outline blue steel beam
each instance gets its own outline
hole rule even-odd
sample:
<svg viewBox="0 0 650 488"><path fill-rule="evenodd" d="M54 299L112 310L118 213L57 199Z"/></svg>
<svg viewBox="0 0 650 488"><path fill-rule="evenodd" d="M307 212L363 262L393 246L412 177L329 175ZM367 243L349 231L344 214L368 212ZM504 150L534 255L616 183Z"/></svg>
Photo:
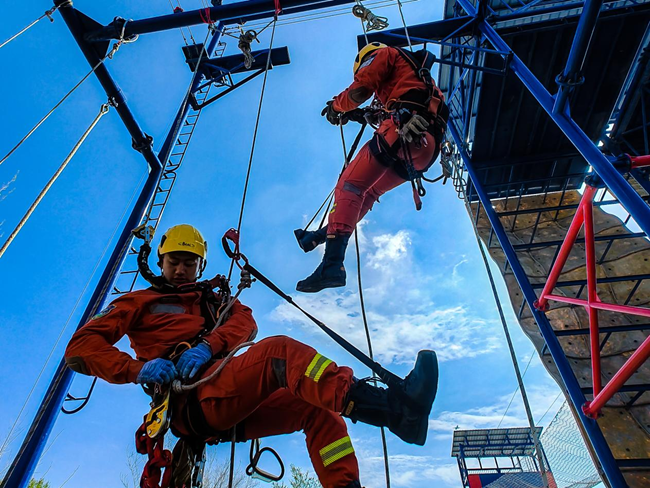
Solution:
<svg viewBox="0 0 650 488"><path fill-rule="evenodd" d="M608 126L611 124L611 131L609 126L604 128L603 141L606 142L606 136L617 142L620 136L627 130L636 108L640 100L643 96L643 85L647 84L650 79L650 26L648 26L640 43L631 68L627 75L613 109Z"/></svg>
<svg viewBox="0 0 650 488"><path fill-rule="evenodd" d="M187 26L203 24L207 22L222 21L226 24L239 23L255 19L272 17L275 12L275 0L249 0L205 9L201 9L145 19L129 21L124 27L124 32L122 32L122 23L113 22L104 27L86 34L86 40L94 42L119 39L122 34L126 37L178 28ZM316 10L351 3L355 0L281 0L282 10L284 15L306 10Z"/></svg>
<svg viewBox="0 0 650 488"><path fill-rule="evenodd" d="M588 49L590 42L594 32L603 0L587 0L580 17L576 31L564 71L556 78L556 82L559 86L553 110L554 114L564 112L567 107L568 98L572 91L575 85L582 83L582 68Z"/></svg>
<svg viewBox="0 0 650 488"><path fill-rule="evenodd" d="M608 188L616 197L645 233L650 237L650 209L641 197L571 118L565 112L553 113L554 99L542 84L492 27L484 20L478 23L479 28L490 42L497 50L512 52L510 60L510 67L546 112L603 180ZM475 9L469 0L456 0L470 16L475 14Z"/></svg>
<svg viewBox="0 0 650 488"><path fill-rule="evenodd" d="M564 391L568 393L569 398L588 437L592 448L610 485L617 488L627 486L608 445L596 421L585 416L581 409L586 399L549 321L545 314L537 310L534 305L537 297L510 241L495 209L477 177L470 158L464 148L464 142L453 124L448 124L449 131L454 139L475 190L503 250L509 264L527 302L562 379Z"/></svg>
<svg viewBox="0 0 650 488"><path fill-rule="evenodd" d="M152 140L141 129L129 108L121 90L112 77L103 63L94 72L109 97L117 103L116 110L133 139L134 146L142 153L149 167L149 175L111 254L105 269L79 322L78 328L87 322L105 300L115 276L126 253L127 245L131 238L131 230L139 224L153 194L160 176L162 166L152 147ZM62 359L57 368L54 378L47 391L20 449L1 484L1 488L17 488L26 486L31 477L58 415L74 375ZM77 11L70 7L62 7L59 11L85 56L92 67L101 61L95 50L83 38L84 27Z"/></svg>

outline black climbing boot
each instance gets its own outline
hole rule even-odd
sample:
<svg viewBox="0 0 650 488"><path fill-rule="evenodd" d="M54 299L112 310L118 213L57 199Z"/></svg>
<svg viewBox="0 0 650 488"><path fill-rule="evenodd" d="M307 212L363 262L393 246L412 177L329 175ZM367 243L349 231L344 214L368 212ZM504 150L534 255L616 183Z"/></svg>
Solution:
<svg viewBox="0 0 650 488"><path fill-rule="evenodd" d="M301 249L306 253L311 251L326 241L327 235L327 225L315 231L309 231L301 229L295 229L294 234Z"/></svg>
<svg viewBox="0 0 650 488"><path fill-rule="evenodd" d="M396 385L391 385L386 389L371 385L369 380L357 380L352 384L348 393L347 405L341 415L351 418L352 422L360 421L371 425L388 427L390 431L406 442L411 444L424 445L427 436L428 426L428 419L437 390L438 378L438 366L435 351L424 350L419 352L414 368L402 382Z"/></svg>
<svg viewBox="0 0 650 488"><path fill-rule="evenodd" d="M310 276L303 280L299 281L296 287L297 291L309 293L314 293L326 288L343 287L346 283L346 272L343 264L346 248L351 235L336 235L327 236L326 243L325 252L323 260L316 270Z"/></svg>

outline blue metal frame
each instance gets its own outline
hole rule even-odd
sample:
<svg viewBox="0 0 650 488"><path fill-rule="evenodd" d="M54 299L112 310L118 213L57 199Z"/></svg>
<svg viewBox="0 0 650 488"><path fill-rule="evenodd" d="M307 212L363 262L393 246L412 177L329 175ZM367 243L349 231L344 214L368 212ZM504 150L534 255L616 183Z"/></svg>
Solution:
<svg viewBox="0 0 650 488"><path fill-rule="evenodd" d="M133 139L133 146L142 153L149 167L149 175L120 235L77 327L84 325L109 297L110 291L127 254L132 237L131 230L141 223L149 206L171 152L191 105L189 97L197 91L204 79L201 66L194 78L186 99L181 104L171 129L162 145L158 156L153 149L153 140L143 132L133 115L120 88L111 76L106 66L102 63L94 72L110 99L115 102L117 111ZM75 374L61 360L24 440L0 487L5 488L23 487L27 486L60 411ZM208 13L204 10L198 10L127 23L125 37L132 35L204 23L208 17L214 33L206 52L211 53L219 40L225 24L267 18L275 14L273 0L254 0L210 8ZM113 24L99 30L105 39L98 39L98 35L89 34L81 19L82 14L71 6L63 6L66 0L54 0L55 5L61 5L59 11L90 65L95 67L101 60L95 42L121 38L122 31ZM283 13L287 14L320 9L352 2L352 0L334 0L315 2L311 0L283 0ZM214 22L224 18L225 22Z"/></svg>
<svg viewBox="0 0 650 488"><path fill-rule="evenodd" d="M149 175L119 237L80 321L79 327L89 320L97 311L109 292L110 284L114 278L124 257L128 243L131 239L131 230L138 225L148 205L162 171L162 164L153 150L152 141L141 129L130 110L121 90L103 63L94 72L108 96L116 102L116 110L133 138L134 146L139 148L149 166ZM64 360L61 360L49 387L19 451L2 482L2 487L22 487L27 485L39 459L75 374L67 367ZM96 66L100 59L94 49L83 40L83 27L72 8L65 8L58 9L91 66Z"/></svg>
<svg viewBox="0 0 650 488"><path fill-rule="evenodd" d="M569 96L574 86L583 83L581 71L590 41L593 34L603 1L604 0L587 0L584 5L583 12L580 18L565 69L555 80L559 87L553 108L553 113L566 112Z"/></svg>
<svg viewBox="0 0 650 488"><path fill-rule="evenodd" d="M542 107L602 179L610 191L633 217L637 223L646 234L650 236L650 208L618 171L566 112L554 112L555 99L517 56L513 52L510 58L510 67ZM478 24L479 28L489 42L497 49L501 51L511 51L509 47L496 31L483 19ZM467 0L456 0L470 15L476 15L476 8Z"/></svg>
<svg viewBox="0 0 650 488"><path fill-rule="evenodd" d="M622 487L626 485L610 449L596 421L585 416L582 412L581 408L586 399L574 374L556 335L548 319L544 313L537 310L534 305L537 296L521 264L501 222L486 193L479 181L462 139L454 125L450 124L449 129L452 136L455 140L469 178L468 184L471 182L496 235L508 262L521 289L524 297L538 325L549 351L555 362L563 381L563 388L572 403L584 430L588 435L601 467L611 486Z"/></svg>
<svg viewBox="0 0 650 488"><path fill-rule="evenodd" d="M470 96L466 81L466 73L461 73L457 82L450 80L453 95L460 98L451 102L452 119L449 125L449 130L459 149L469 180L459 182L463 187L479 198L479 210L483 209L492 226L491 236L496 235L507 260L506 266L510 266L546 343L546 348L553 358L563 381L563 387L569 398L609 485L617 487L627 486L620 470L620 462L616 461L596 421L589 419L581 412L588 389L581 388L571 368L555 332L545 315L534 308L536 293L519 261L514 247L510 242L497 213L473 165L467 145L471 132L468 125L472 116L471 105L466 100ZM510 51L509 67L551 118L606 183L611 192L633 217L647 236L650 229L650 211L646 202L630 185L572 119L568 105L568 98L575 82L579 82L580 72L602 3L586 1L584 12L579 21L567 65L561 77L560 90L555 96L551 95L490 24L478 17L476 25L486 40L498 51ZM470 16L478 16L477 8L468 0L457 0L457 4ZM455 56L466 56L459 48ZM643 280L646 276L624 278ZM602 345L606 342L613 330L608 333ZM519 202L514 214L519 214ZM534 231L529 246L533 246ZM576 281L573 285L580 286L584 284Z"/></svg>
<svg viewBox="0 0 650 488"><path fill-rule="evenodd" d="M221 21L227 24L241 23L274 16L275 10L275 0L249 0L210 8L188 11L145 19L129 21L125 27L124 33L125 37L167 30L206 23L206 20L215 21ZM354 3L354 0L329 0L325 1L303 0L282 0L282 15L288 15L304 11L328 8L350 3ZM86 33L86 39L92 42L119 39L122 34L121 24L113 22L105 27L94 32Z"/></svg>

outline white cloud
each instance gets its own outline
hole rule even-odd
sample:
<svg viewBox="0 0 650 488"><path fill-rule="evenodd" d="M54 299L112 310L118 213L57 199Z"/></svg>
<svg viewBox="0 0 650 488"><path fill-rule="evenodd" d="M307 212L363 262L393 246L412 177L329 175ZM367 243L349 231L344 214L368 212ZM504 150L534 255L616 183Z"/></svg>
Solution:
<svg viewBox="0 0 650 488"><path fill-rule="evenodd" d="M369 264L364 269L363 283L369 326L376 358L384 364L397 363L412 364L418 351L424 349L435 349L441 361L469 358L493 352L501 347L496 323L477 316L462 304L438 306L429 298L430 278L422 275L413 262L410 250L411 242L408 232L401 230L394 234L384 234L365 241L367 247L363 261ZM367 350L366 337L360 314L358 291L355 284L353 252L348 252L348 286L344 289L326 290L318 294L295 296L297 303L362 350ZM305 327L306 331L315 331L314 324L291 305L283 302L271 313L274 320Z"/></svg>
<svg viewBox="0 0 650 488"><path fill-rule="evenodd" d="M17 179L19 172L18 170L14 175L11 180L4 184L0 185L0 202L6 199L9 195L15 191L15 187L10 189L12 185Z"/></svg>
<svg viewBox="0 0 650 488"><path fill-rule="evenodd" d="M389 456L390 468L391 486L400 487L429 486L458 486L460 478L457 464L452 462L448 459L441 459L430 456L420 456L404 454L396 454ZM362 474L362 481L367 488L377 488L385 486L384 463L383 456L365 456L360 456L360 467Z"/></svg>
<svg viewBox="0 0 650 488"><path fill-rule="evenodd" d="M461 430L496 428L500 423L502 428L511 427L528 427L528 422L519 391L517 393L504 418L504 414L513 394L501 396L493 404L456 412L444 411L438 414L434 418L429 420L429 428L434 434L434 438L440 440L452 437L453 432L457 427ZM536 420L540 419L556 398L558 389L556 385L550 383L542 385L527 386L527 393L533 416Z"/></svg>
<svg viewBox="0 0 650 488"><path fill-rule="evenodd" d="M463 280L463 278L459 272L459 268L464 264L469 262L469 260L464 258L464 256L463 255L463 259L455 265L454 266L452 271L451 280L451 284L454 286L458 286Z"/></svg>
<svg viewBox="0 0 650 488"><path fill-rule="evenodd" d="M412 243L408 232L404 230L400 230L395 234L385 234L372 238L372 244L375 250L368 253L367 262L368 266L377 269L390 270L396 263L405 259L408 257L408 249Z"/></svg>

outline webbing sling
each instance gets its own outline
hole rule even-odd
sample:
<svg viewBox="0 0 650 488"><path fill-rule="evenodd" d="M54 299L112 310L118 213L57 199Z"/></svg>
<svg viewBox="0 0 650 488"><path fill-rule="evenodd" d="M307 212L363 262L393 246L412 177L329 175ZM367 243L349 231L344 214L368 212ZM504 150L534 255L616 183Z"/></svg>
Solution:
<svg viewBox="0 0 650 488"><path fill-rule="evenodd" d="M322 322L299 306L291 297L285 293L269 279L249 263L247 258L239 252L239 235L235 229L230 229L222 238L222 243L224 250L229 257L234 260L239 267L247 271L274 292L290 304L299 310L344 349L372 371L388 386L398 386L402 384L402 379L393 373L387 370L377 362L372 359ZM234 250L230 248L229 241L234 244ZM238 261L243 261L243 265Z"/></svg>

